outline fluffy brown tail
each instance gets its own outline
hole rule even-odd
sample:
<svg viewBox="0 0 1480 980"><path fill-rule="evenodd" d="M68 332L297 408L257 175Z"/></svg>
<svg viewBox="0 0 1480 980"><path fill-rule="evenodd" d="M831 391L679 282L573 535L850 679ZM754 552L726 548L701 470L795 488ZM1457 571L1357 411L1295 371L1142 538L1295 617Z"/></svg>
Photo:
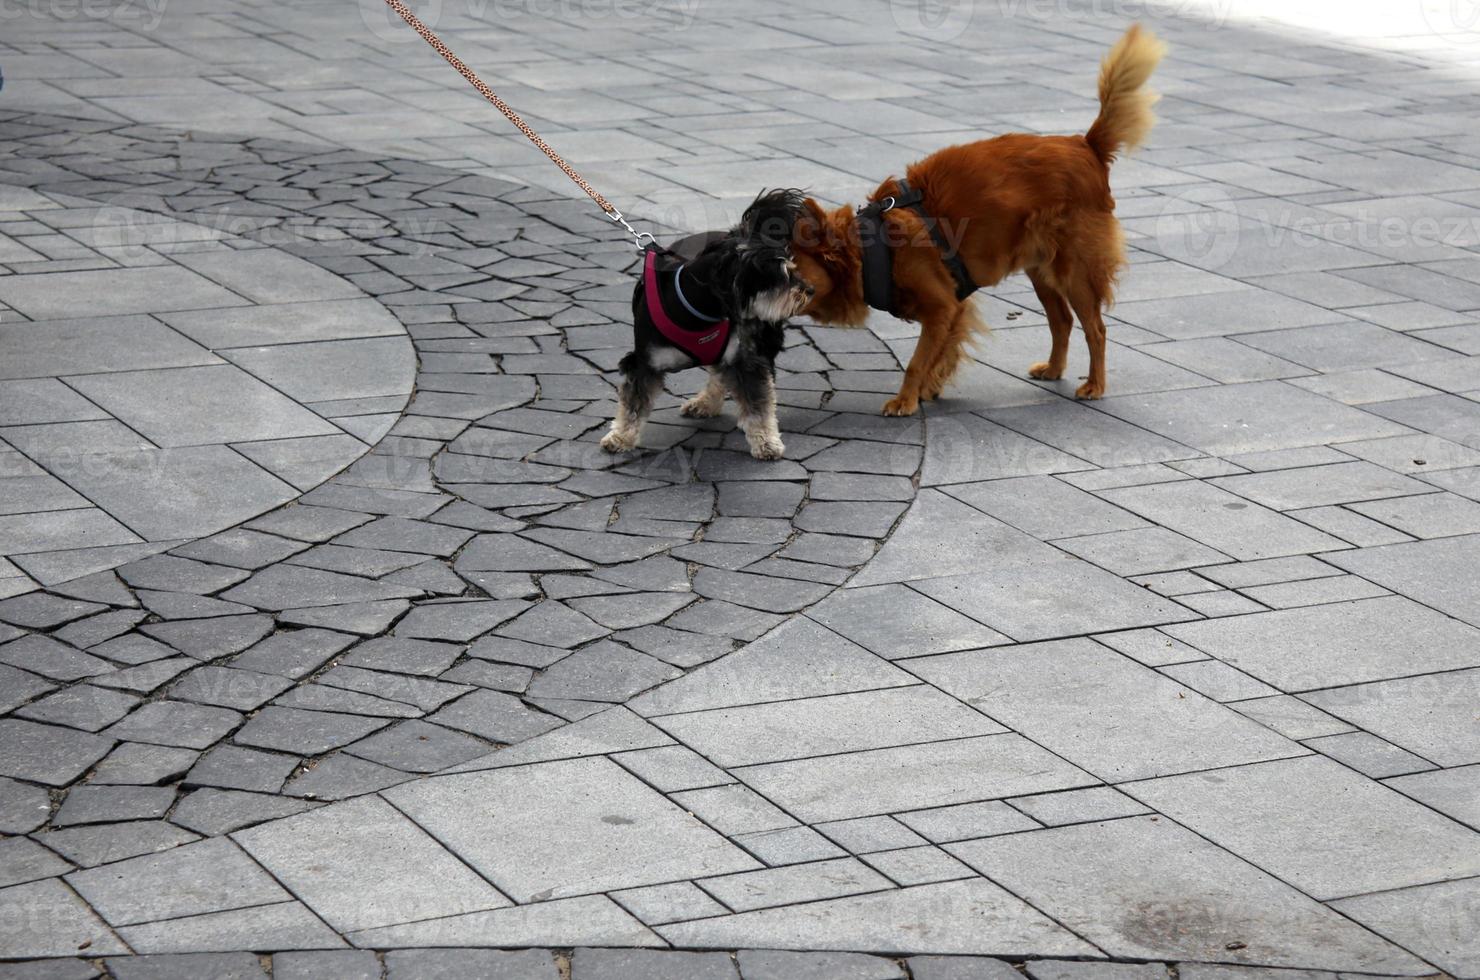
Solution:
<svg viewBox="0 0 1480 980"><path fill-rule="evenodd" d="M1165 52L1167 45L1138 25L1133 25L1112 48L1101 64L1098 86L1101 111L1085 136L1089 145L1108 166L1123 149L1133 149L1144 141L1155 121L1152 108L1159 98L1157 94L1143 88Z"/></svg>

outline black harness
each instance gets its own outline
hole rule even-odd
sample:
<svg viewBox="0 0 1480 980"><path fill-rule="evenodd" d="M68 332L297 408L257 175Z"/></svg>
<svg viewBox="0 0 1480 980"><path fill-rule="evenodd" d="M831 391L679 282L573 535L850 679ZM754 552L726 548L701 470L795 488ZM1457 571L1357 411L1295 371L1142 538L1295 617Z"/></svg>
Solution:
<svg viewBox="0 0 1480 980"><path fill-rule="evenodd" d="M911 208L920 217L957 285L957 298L964 301L979 289L957 251L950 244L941 230L938 221L924 209L924 193L910 187L906 181L899 180L899 194L867 205L857 211L857 223L862 245L862 264L864 296L870 307L893 314L897 313L893 273L894 255L884 216L888 211L901 207Z"/></svg>

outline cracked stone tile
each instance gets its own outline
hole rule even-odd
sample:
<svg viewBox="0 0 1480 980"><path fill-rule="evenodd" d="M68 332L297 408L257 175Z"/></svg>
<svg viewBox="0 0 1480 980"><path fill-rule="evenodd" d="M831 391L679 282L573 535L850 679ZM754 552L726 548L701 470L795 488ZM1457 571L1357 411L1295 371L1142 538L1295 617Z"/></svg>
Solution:
<svg viewBox="0 0 1480 980"><path fill-rule="evenodd" d="M529 608L530 604L524 601L502 601L457 600L417 606L395 626L396 636L468 642L504 624Z"/></svg>
<svg viewBox="0 0 1480 980"><path fill-rule="evenodd" d="M472 692L430 716L428 720L447 727L470 733L488 741L511 744L523 741L558 727L562 724L560 719L531 709L518 698L495 691L486 690Z"/></svg>
<svg viewBox="0 0 1480 980"><path fill-rule="evenodd" d="M107 866L72 873L65 878L111 925L127 925L286 901L291 897L267 874L230 841L221 838L188 844L166 852L133 858ZM171 883L189 879L193 885L187 891L171 887Z"/></svg>
<svg viewBox="0 0 1480 980"><path fill-rule="evenodd" d="M463 648L457 644L405 638L397 636L376 638L360 643L346 655L339 658L338 663L354 667L433 677L441 675L459 658Z"/></svg>
<svg viewBox="0 0 1480 980"><path fill-rule="evenodd" d="M243 716L236 711L173 701L158 701L143 705L124 719L107 729L105 734L121 740L198 749L208 748L240 724Z"/></svg>
<svg viewBox="0 0 1480 980"><path fill-rule="evenodd" d="M100 824L123 820L152 820L162 818L175 802L174 788L118 785L81 785L71 789L61 807L52 819L52 827L60 828L89 824Z"/></svg>
<svg viewBox="0 0 1480 980"><path fill-rule="evenodd" d="M199 839L196 834L162 821L156 820L84 826L37 835L36 839L80 867L87 868L148 854L167 851Z"/></svg>
<svg viewBox="0 0 1480 980"><path fill-rule="evenodd" d="M586 647L554 664L534 679L528 690L530 696L602 701L624 702L639 692L680 676L682 672L676 668L616 643L602 642Z"/></svg>
<svg viewBox="0 0 1480 980"><path fill-rule="evenodd" d="M40 634L30 634L0 646L0 662L34 673L55 681L69 682L106 673L112 668L108 663Z"/></svg>
<svg viewBox="0 0 1480 980"><path fill-rule="evenodd" d="M393 622L410 608L409 600L392 600L348 603L339 605L286 610L278 613L277 619L280 624L319 627L335 631L355 633L364 636L373 636L383 633Z"/></svg>
<svg viewBox="0 0 1480 980"><path fill-rule="evenodd" d="M234 741L243 745L292 753L305 756L320 755L358 740L388 724L389 720L273 706L268 706L248 721L234 736Z"/></svg>
<svg viewBox="0 0 1480 980"><path fill-rule="evenodd" d="M197 750L132 742L125 742L118 745L95 769L90 779L92 785L159 785L184 775L200 755Z"/></svg>
<svg viewBox="0 0 1480 980"><path fill-rule="evenodd" d="M140 628L146 633L187 655L200 660L211 660L246 649L272 631L273 623L270 617L262 615L245 615L211 619L199 619L186 622L147 624Z"/></svg>
<svg viewBox="0 0 1480 980"><path fill-rule="evenodd" d="M456 731L418 720L407 720L361 740L345 749L348 754L385 766L407 772L429 773L439 771L488 753L489 747L483 742Z"/></svg>
<svg viewBox="0 0 1480 980"><path fill-rule="evenodd" d="M139 697L85 684L65 688L24 706L16 712L16 716L43 723L63 725L96 733L124 717L139 704Z"/></svg>
<svg viewBox="0 0 1480 980"><path fill-rule="evenodd" d="M319 606L332 606L348 603L420 597L421 591L391 586L337 573L285 565L274 565L257 572L249 579L222 594L225 599L268 610L280 610Z"/></svg>
<svg viewBox="0 0 1480 980"><path fill-rule="evenodd" d="M170 818L173 823L204 835L214 837L223 835L244 827L294 814L309 808L314 804L280 797L234 790L203 788L187 794L175 808Z"/></svg>
<svg viewBox="0 0 1480 980"><path fill-rule="evenodd" d="M299 763L298 757L273 754L221 743L207 752L196 762L185 777L186 785L234 789L267 793L276 793Z"/></svg>
<svg viewBox="0 0 1480 980"><path fill-rule="evenodd" d="M90 649L92 653L112 661L129 665L140 665L176 656L177 650L159 641L138 633L126 633L98 644Z"/></svg>
<svg viewBox="0 0 1480 980"><path fill-rule="evenodd" d="M105 755L114 743L113 739L49 725L8 718L0 720L0 776L8 776L58 787L68 785Z"/></svg>

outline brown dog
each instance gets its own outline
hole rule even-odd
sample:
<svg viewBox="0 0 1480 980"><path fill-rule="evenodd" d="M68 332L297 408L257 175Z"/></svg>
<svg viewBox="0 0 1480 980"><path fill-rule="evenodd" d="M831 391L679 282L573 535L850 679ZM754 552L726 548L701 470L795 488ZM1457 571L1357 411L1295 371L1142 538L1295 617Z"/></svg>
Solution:
<svg viewBox="0 0 1480 980"><path fill-rule="evenodd" d="M935 220L938 239L958 252L972 283L992 286L1014 271L1026 271L1045 310L1053 337L1049 359L1028 369L1033 378L1059 379L1064 372L1075 313L1084 329L1091 360L1089 377L1075 395L1094 400L1105 393L1105 328L1101 312L1112 300L1116 277L1125 260L1123 239L1109 185L1109 167L1119 152L1140 145L1153 125L1154 94L1142 88L1166 49L1154 36L1133 25L1102 62L1098 86L1100 114L1084 136L1039 136L1016 134L944 149L906 169L909 187L923 195L922 210ZM921 334L897 396L884 405L884 415L914 415L920 399L935 399L963 361L965 345L985 327L960 289L925 221L912 209L900 207L883 212L883 230L893 247L894 313L922 325ZM815 288L815 297L805 312L823 323L858 326L867 318L858 217L850 206L828 213L809 198L792 244L799 274ZM878 203L901 193L900 181L890 177L869 198Z"/></svg>

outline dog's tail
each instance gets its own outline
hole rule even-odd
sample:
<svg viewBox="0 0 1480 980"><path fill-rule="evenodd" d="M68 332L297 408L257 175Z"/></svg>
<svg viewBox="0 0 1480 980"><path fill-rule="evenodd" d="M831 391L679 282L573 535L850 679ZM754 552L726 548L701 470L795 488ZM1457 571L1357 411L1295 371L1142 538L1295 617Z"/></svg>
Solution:
<svg viewBox="0 0 1480 980"><path fill-rule="evenodd" d="M1152 108L1159 98L1157 94L1144 88L1151 74L1165 53L1166 45L1138 24L1132 26L1113 47L1101 64L1098 86L1101 111L1085 137L1092 149L1108 166L1122 150L1134 149L1144 141L1155 121Z"/></svg>

